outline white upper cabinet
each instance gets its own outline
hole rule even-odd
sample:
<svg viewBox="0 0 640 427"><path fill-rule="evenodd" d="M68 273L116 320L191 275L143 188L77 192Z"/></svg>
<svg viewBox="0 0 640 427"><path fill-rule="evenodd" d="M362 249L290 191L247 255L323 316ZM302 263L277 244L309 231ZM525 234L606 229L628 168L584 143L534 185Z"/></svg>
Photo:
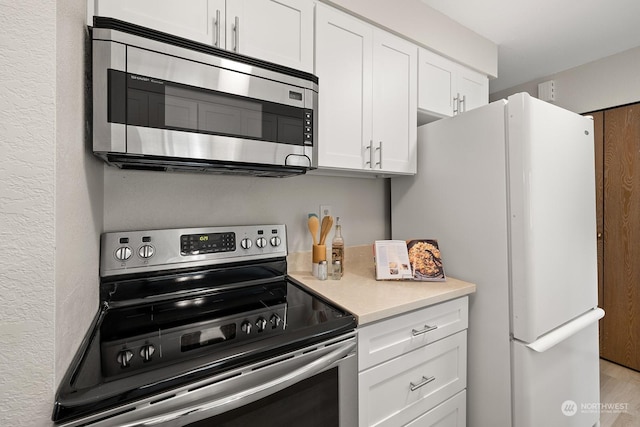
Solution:
<svg viewBox="0 0 640 427"><path fill-rule="evenodd" d="M310 0L227 0L227 44L226 48L230 50L236 49L240 53L308 72L313 72L313 17L314 3ZM234 42L234 46L230 46L230 40Z"/></svg>
<svg viewBox="0 0 640 427"><path fill-rule="evenodd" d="M418 109L423 112L441 117L448 117L484 105L488 104L488 80L487 76L474 71L425 49L419 48Z"/></svg>
<svg viewBox="0 0 640 427"><path fill-rule="evenodd" d="M372 47L373 29L369 25L346 14L340 13L319 3L316 10L316 73L319 79L319 128L318 157L319 167L329 167L341 169L361 170L370 165L371 159L370 151L372 126Z"/></svg>
<svg viewBox="0 0 640 427"><path fill-rule="evenodd" d="M409 42L370 25L354 17L319 3L316 9L316 73L319 78L319 131L318 154L319 168L326 170L353 171L393 174L412 174L416 172L417 84L417 47Z"/></svg>
<svg viewBox="0 0 640 427"><path fill-rule="evenodd" d="M373 159L372 169L400 173L416 173L417 111L417 47L411 43L381 30L375 30L374 34L373 57Z"/></svg>
<svg viewBox="0 0 640 427"><path fill-rule="evenodd" d="M313 2L308 0L191 0L184 2L169 0L97 0L95 7L95 15L115 18L185 38L308 72L313 72Z"/></svg>
<svg viewBox="0 0 640 427"><path fill-rule="evenodd" d="M454 64L450 61L436 54L424 49L419 49L419 68L418 91L418 108L442 116L452 116L454 108L455 87Z"/></svg>
<svg viewBox="0 0 640 427"><path fill-rule="evenodd" d="M190 0L186 2L179 2L167 0L96 0L95 5L94 15L114 18L161 31L199 42L214 45L216 36L216 9L222 12L222 27L224 23L225 0Z"/></svg>
<svg viewBox="0 0 640 427"><path fill-rule="evenodd" d="M458 64L458 76L457 81L458 85L457 89L458 97L461 97L462 107L461 112L468 111L487 104L489 96L488 93L489 85L487 76L462 66Z"/></svg>

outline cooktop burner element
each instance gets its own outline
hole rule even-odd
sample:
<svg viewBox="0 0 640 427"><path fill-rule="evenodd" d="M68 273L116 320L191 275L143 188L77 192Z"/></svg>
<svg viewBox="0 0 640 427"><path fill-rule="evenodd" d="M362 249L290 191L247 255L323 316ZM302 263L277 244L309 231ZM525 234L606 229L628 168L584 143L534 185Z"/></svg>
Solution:
<svg viewBox="0 0 640 427"><path fill-rule="evenodd" d="M109 412L129 411L127 404L243 366L337 337L355 329L355 318L308 292L287 277L286 229L284 225L221 227L136 231L103 234L101 242L100 309L58 391L53 414L53 421L79 425Z"/></svg>

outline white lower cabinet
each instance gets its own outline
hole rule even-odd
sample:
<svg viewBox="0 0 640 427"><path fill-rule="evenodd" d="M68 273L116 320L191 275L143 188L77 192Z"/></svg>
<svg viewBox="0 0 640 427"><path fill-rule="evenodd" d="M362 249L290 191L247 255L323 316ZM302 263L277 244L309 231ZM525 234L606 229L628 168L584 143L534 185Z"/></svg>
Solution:
<svg viewBox="0 0 640 427"><path fill-rule="evenodd" d="M405 427L464 427L466 424L466 389L416 419L405 425Z"/></svg>
<svg viewBox="0 0 640 427"><path fill-rule="evenodd" d="M359 364L359 426L394 427L407 425L414 426L464 426L466 422L464 405L467 376L467 349L468 297L463 297L385 320L360 328L358 352Z"/></svg>

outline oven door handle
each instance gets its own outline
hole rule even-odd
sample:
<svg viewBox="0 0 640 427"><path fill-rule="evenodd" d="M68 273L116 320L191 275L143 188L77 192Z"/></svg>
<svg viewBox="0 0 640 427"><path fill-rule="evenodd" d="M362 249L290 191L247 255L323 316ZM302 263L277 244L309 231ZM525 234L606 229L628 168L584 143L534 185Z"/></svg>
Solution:
<svg viewBox="0 0 640 427"><path fill-rule="evenodd" d="M350 340L343 343L336 349L301 367L286 374L272 379L212 401L184 407L159 416L153 416L145 419L122 425L122 427L162 426L179 426L211 417L245 405L263 398L286 388L300 381L313 376L323 371L355 350L356 346L355 340Z"/></svg>

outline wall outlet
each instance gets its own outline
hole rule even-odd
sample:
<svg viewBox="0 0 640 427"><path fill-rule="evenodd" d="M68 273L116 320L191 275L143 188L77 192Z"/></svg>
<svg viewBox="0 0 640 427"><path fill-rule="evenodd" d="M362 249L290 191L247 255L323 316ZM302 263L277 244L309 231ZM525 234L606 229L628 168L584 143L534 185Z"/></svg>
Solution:
<svg viewBox="0 0 640 427"><path fill-rule="evenodd" d="M320 205L320 214L319 218L321 222L323 220L321 219L325 216L333 216L332 207L331 205Z"/></svg>

